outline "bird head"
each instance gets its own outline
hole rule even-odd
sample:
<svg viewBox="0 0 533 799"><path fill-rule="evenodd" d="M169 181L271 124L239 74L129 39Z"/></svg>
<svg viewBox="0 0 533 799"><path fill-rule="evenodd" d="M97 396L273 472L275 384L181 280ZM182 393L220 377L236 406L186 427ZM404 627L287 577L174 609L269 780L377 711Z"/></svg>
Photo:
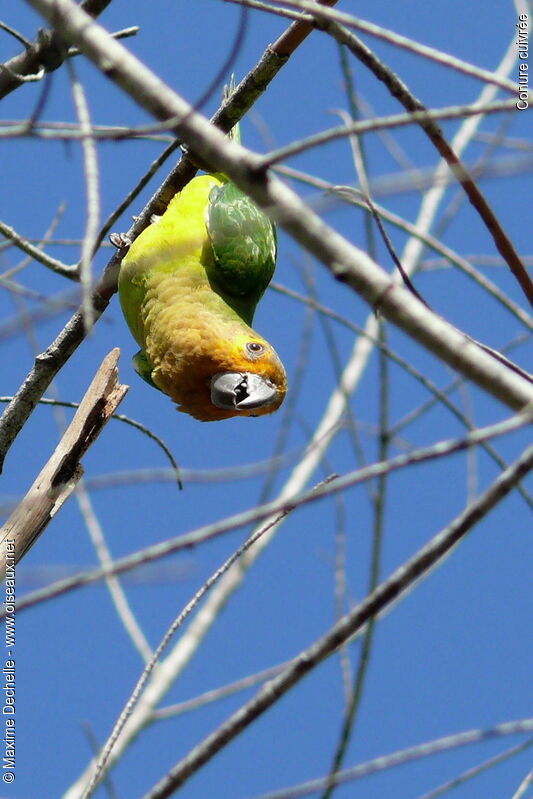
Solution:
<svg viewBox="0 0 533 799"><path fill-rule="evenodd" d="M175 364L168 371L171 380L166 380L164 364L152 373L154 382L178 404L178 410L191 415L201 421L216 421L238 416L260 416L272 413L281 406L287 390L287 380L285 370L277 354L271 345L249 327L242 335L226 340L209 341L209 346L196 346L194 362L189 361L186 369L181 370L178 378Z"/></svg>

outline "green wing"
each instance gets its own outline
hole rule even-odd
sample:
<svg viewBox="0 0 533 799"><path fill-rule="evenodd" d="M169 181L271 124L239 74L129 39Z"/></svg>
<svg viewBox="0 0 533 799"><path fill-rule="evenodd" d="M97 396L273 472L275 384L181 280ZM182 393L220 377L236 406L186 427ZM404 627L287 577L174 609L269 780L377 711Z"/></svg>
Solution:
<svg viewBox="0 0 533 799"><path fill-rule="evenodd" d="M137 374L146 382L151 386L159 390L153 381L151 376L153 367L146 354L143 350L139 350L132 359L132 364Z"/></svg>
<svg viewBox="0 0 533 799"><path fill-rule="evenodd" d="M206 220L208 234L213 249L214 263L207 267L208 278L222 295L228 295L238 301L229 304L238 306L241 313L246 306L244 314L250 324L255 307L271 280L274 272L277 248L275 227L264 213L233 183L229 182L222 186L213 188L209 196Z"/></svg>

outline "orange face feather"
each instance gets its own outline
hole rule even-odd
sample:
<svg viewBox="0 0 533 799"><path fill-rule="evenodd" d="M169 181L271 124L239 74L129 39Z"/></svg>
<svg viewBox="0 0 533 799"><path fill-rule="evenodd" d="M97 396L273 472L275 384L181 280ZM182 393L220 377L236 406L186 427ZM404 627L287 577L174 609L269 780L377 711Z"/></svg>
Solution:
<svg viewBox="0 0 533 799"><path fill-rule="evenodd" d="M152 379L159 388L176 402L180 411L187 413L201 421L216 421L238 416L259 416L274 412L282 404L287 388L285 372L276 353L266 342L251 331L253 338L249 338L247 343L261 347L261 354L257 357L251 358L245 346L219 341L220 347L212 348L213 340L204 340L205 346L197 348L193 354L189 353L187 357L181 357L171 350L167 350L165 356L152 372ZM277 389L276 401L267 406L246 410L220 408L213 404L211 396L211 384L214 377L224 373L257 374Z"/></svg>
<svg viewBox="0 0 533 799"><path fill-rule="evenodd" d="M151 376L155 385L177 403L178 409L202 421L216 421L238 416L259 416L274 412L282 403L287 390L287 382L284 367L272 346L233 312L220 297L212 292L208 283L184 267L179 274L156 274L147 283L146 298L141 311L145 340L144 344L153 366ZM220 408L213 404L211 396L211 382L215 376L225 373L257 374L276 388L276 400L269 405L250 409ZM190 291L183 291L185 281L189 283ZM178 292L176 283L181 284Z"/></svg>

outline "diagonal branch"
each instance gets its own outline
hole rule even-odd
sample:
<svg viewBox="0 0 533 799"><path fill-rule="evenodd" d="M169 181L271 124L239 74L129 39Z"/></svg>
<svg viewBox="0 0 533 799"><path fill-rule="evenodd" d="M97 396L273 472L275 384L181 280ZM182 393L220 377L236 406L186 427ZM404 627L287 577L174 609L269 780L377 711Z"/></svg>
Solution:
<svg viewBox="0 0 533 799"><path fill-rule="evenodd" d="M120 352L116 347L104 360L86 393L76 413L56 449L23 499L0 531L0 577L5 576L6 564L14 566L26 553L41 534L49 522L69 497L83 473L80 462L87 449L95 441L123 398L128 388L118 382L117 364Z"/></svg>
<svg viewBox="0 0 533 799"><path fill-rule="evenodd" d="M240 708L169 771L167 775L145 795L143 799L165 799L180 787L202 766L274 704L324 660L355 635L359 633L369 621L387 609L430 572L489 511L510 492L519 480L533 468L533 445L524 451L520 458L494 481L491 486L446 528L433 537L430 542L383 582L324 635L305 650L282 672L264 685L255 696Z"/></svg>
<svg viewBox="0 0 533 799"><path fill-rule="evenodd" d="M33 244L25 238L18 234L13 228L1 221L0 222L0 234L10 241L21 250L35 260L45 265L54 272L74 281L78 281L78 269L76 265L72 266L64 263L50 256L39 247Z"/></svg>

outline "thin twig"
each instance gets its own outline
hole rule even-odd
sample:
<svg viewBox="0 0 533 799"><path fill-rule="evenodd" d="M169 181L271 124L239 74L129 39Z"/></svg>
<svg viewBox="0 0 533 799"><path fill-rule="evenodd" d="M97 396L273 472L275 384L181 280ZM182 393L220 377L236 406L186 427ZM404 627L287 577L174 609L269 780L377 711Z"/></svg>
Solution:
<svg viewBox="0 0 533 799"><path fill-rule="evenodd" d="M272 151L263 156L261 163L264 167L276 165L292 157L306 152L311 149L345 138L351 135L360 135L381 130L390 130L414 124L418 124L455 119L461 119L469 117L515 110L516 102L511 100L499 100L481 106L471 104L450 106L439 109L428 109L358 121L326 130Z"/></svg>
<svg viewBox="0 0 533 799"><path fill-rule="evenodd" d="M68 265L44 253L40 248L33 245L30 241L19 234L12 228L6 224L0 221L0 233L12 242L17 247L37 261L53 271L71 280L78 281L78 271L76 265Z"/></svg>
<svg viewBox="0 0 533 799"><path fill-rule="evenodd" d="M504 723L491 729L466 731L443 737L385 755L343 770L336 775L337 784L342 784L369 776L426 757L430 757L462 746L476 744L492 739L510 735L528 733L533 727L533 719L526 719L522 721ZM318 778L292 787L274 791L254 797L254 799L299 799L320 790L324 787L327 778ZM531 742L527 742L516 747L514 751L529 746Z"/></svg>
<svg viewBox="0 0 533 799"><path fill-rule="evenodd" d="M156 721L163 720L194 711L206 705L220 700L265 681L276 675L288 665L286 662L247 676L237 680L229 684L213 689L193 698L176 704L170 705L160 708L154 709L151 715L151 720Z"/></svg>
<svg viewBox="0 0 533 799"><path fill-rule="evenodd" d="M533 781L533 768L524 778L521 782L516 791L510 799L523 799L528 788L532 785Z"/></svg>
<svg viewBox="0 0 533 799"><path fill-rule="evenodd" d="M97 239L100 214L100 200L98 158L95 143L92 134L92 125L86 96L82 84L78 79L73 63L67 62L68 71L70 79L73 99L81 131L83 132L82 145L87 201L87 210L85 232L82 243L79 267L79 275L82 292L81 309L86 333L89 333L93 325L92 282L92 274L91 265Z"/></svg>
<svg viewBox="0 0 533 799"><path fill-rule="evenodd" d="M0 21L0 28L8 33L20 42L27 50L31 48L31 43L21 34L13 28L8 25L2 21Z"/></svg>
<svg viewBox="0 0 533 799"><path fill-rule="evenodd" d="M181 491L184 488L180 477L180 469L170 449L160 437L144 424L123 414L113 413L111 418L122 422L138 430L151 439L160 447L168 459L172 467L172 471L168 475L169 480L177 482ZM38 404L48 405L66 408L79 408L79 403L64 401L53 398L41 398ZM86 485L97 488L104 484L106 479L93 478L93 480L84 481ZM11 396L0 396L0 403L8 403L14 398ZM235 473L232 473L229 479L235 479ZM115 484L120 484L121 478L119 478ZM242 469L247 470L251 468L247 466ZM253 466L250 470L254 471Z"/></svg>
<svg viewBox="0 0 533 799"><path fill-rule="evenodd" d="M533 739L529 739L523 743L517 745L463 772L457 776L420 797L417 799L435 799L483 773L525 750L533 745ZM513 795L512 799L519 799Z"/></svg>

